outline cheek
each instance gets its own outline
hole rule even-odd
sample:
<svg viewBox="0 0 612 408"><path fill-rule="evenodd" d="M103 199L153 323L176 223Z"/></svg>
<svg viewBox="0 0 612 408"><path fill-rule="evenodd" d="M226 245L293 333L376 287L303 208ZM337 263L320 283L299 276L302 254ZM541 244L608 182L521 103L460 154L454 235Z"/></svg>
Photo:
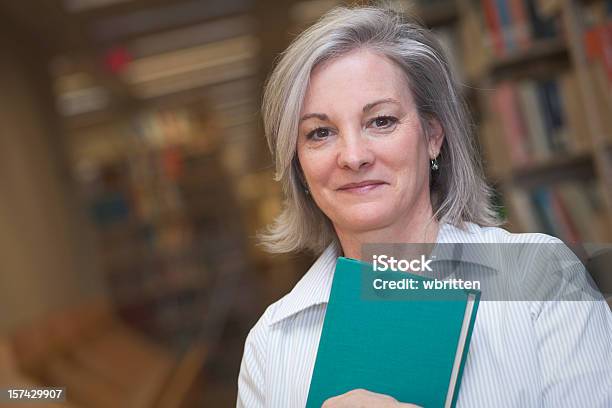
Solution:
<svg viewBox="0 0 612 408"><path fill-rule="evenodd" d="M386 162L390 164L393 169L397 171L408 172L412 173L420 171L422 167L425 167L425 162L428 157L426 145L422 135L409 134L396 141L395 143L391 143L384 148L384 154L386 158Z"/></svg>
<svg viewBox="0 0 612 408"><path fill-rule="evenodd" d="M332 170L330 166L330 160L324 152L304 149L302 151L298 150L298 158L305 177L311 187L316 187L316 185L321 183L328 179Z"/></svg>

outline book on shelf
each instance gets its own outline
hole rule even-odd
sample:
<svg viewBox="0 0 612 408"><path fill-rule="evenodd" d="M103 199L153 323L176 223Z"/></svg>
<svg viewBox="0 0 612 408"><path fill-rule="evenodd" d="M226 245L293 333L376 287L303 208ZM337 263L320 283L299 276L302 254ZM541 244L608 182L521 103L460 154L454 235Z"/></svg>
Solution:
<svg viewBox="0 0 612 408"><path fill-rule="evenodd" d="M528 135L519 108L519 103L516 88L511 82L504 82L498 86L493 96L494 100L494 107L497 112L503 131L503 136L509 149L511 161L518 165L526 164L530 161L530 157Z"/></svg>
<svg viewBox="0 0 612 408"><path fill-rule="evenodd" d="M527 129L528 135L546 135L546 129L543 116L540 112L540 102L538 98L537 87L535 81L531 80L524 80L517 84L519 100L518 102L522 108L525 124ZM548 153L548 144L545 138L539 137L533 137L531 140L531 151L534 157L538 160L545 158Z"/></svg>
<svg viewBox="0 0 612 408"><path fill-rule="evenodd" d="M612 101L612 1L602 2L587 7L585 22L586 28L583 41L587 58L587 70L589 79L592 84L590 91L593 95L594 105L593 107L602 121L603 131L607 133L607 140L612 141Z"/></svg>
<svg viewBox="0 0 612 408"><path fill-rule="evenodd" d="M513 81L505 81L499 84L493 95L493 108L502 130L502 135L510 152L510 159L515 167L540 162L562 154L573 154L590 150L591 144L588 132L586 114L577 87L575 75L570 72L565 72L551 78L542 80L528 79Z"/></svg>
<svg viewBox="0 0 612 408"><path fill-rule="evenodd" d="M515 188L511 195L511 205L523 229L530 232L544 232L558 237L567 242L606 242L610 240L610 234L606 227L606 214L603 201L596 182L592 181L566 181L530 190Z"/></svg>
<svg viewBox="0 0 612 408"><path fill-rule="evenodd" d="M578 78L574 72L564 72L560 78L561 94L563 101L566 126L565 128L566 134L564 138L568 144L569 149L574 152L586 152L592 150L592 141L589 132L588 120L578 82Z"/></svg>
<svg viewBox="0 0 612 408"><path fill-rule="evenodd" d="M529 48L538 40L553 38L559 34L557 18L543 13L537 1L533 0L481 0L482 14L481 24L487 34L488 41L495 57L504 57Z"/></svg>
<svg viewBox="0 0 612 408"><path fill-rule="evenodd" d="M482 35L481 12L474 7L468 7L461 11L462 15L458 22L458 33L461 39L463 58L463 68L466 78L471 82L475 82L484 75L487 69L488 63L491 57L491 47L486 45L490 39Z"/></svg>
<svg viewBox="0 0 612 408"><path fill-rule="evenodd" d="M420 288L407 291L398 298L389 299L388 294L370 293L367 288L371 288L372 276L379 276L370 264L351 259L340 257L337 262L308 397L307 407L319 407L329 398L360 388L392 396L402 402L408 402L428 407L454 407L458 396L464 364L467 358L472 330L475 322L480 296L479 291L457 289L443 290L428 290L421 284L430 278L405 272L384 272L384 278L400 282L408 278L421 282Z"/></svg>

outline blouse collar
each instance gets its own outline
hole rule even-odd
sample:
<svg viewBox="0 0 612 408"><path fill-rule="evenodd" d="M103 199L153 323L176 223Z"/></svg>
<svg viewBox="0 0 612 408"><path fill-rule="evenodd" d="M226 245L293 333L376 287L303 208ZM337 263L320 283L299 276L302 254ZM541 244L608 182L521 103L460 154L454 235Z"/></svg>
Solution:
<svg viewBox="0 0 612 408"><path fill-rule="evenodd" d="M274 311L271 315L270 323L275 324L283 320L314 306L328 303L336 264L340 252L335 244L330 244L319 257L302 278L286 296L279 300ZM441 226L436 243L478 243L478 232L480 228L475 224L467 223L464 230L444 222ZM479 257L470 256L468 251L469 262L475 263L491 267L491 261L482 257L483 253L479 253Z"/></svg>

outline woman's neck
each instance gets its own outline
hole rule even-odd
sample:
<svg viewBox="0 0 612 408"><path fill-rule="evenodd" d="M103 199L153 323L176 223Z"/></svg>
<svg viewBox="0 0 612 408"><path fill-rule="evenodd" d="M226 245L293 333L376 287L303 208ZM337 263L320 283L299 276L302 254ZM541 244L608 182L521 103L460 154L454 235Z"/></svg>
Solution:
<svg viewBox="0 0 612 408"><path fill-rule="evenodd" d="M430 206L424 211L414 213L409 217L404 217L403 222L396 222L389 226L375 230L361 231L349 231L336 228L336 231L345 257L356 259L361 259L362 244L398 243L436 243L440 226L439 222L433 217L433 213Z"/></svg>

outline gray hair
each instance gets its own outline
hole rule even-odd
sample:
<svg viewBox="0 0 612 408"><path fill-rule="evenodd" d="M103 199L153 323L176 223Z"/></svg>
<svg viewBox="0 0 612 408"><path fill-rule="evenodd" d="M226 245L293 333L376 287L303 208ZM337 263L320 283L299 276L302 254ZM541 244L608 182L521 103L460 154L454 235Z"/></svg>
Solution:
<svg viewBox="0 0 612 408"><path fill-rule="evenodd" d="M365 47L384 55L402 68L415 101L422 125L427 119L435 118L440 122L445 136L439 157L440 169L430 175L430 189L434 217L439 221L462 227L465 221L485 226L500 225L491 201L491 191L484 179L465 104L458 91L458 86L440 45L431 32L397 12L375 7L338 7L325 14L321 19L296 38L283 54L268 80L264 91L262 112L266 137L275 162L275 180L280 181L285 197L282 212L259 238L268 251L278 253L307 250L319 253L331 243L340 244L331 222L306 192L296 150L299 118L312 70L319 64L359 48Z"/></svg>

